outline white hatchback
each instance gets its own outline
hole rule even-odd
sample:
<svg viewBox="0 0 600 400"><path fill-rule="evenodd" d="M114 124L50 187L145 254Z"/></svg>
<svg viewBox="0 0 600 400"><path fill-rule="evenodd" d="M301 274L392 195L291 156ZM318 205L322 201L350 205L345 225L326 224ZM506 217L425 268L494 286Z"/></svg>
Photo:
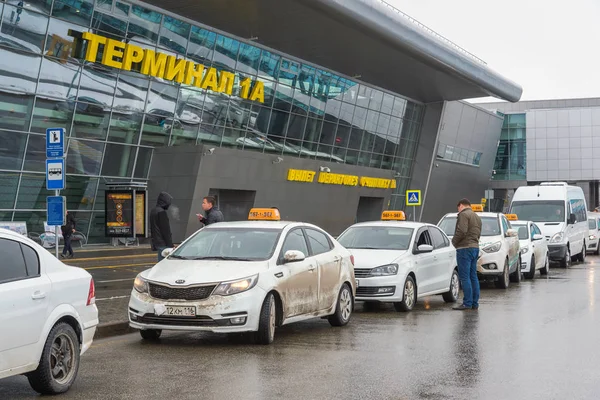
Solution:
<svg viewBox="0 0 600 400"><path fill-rule="evenodd" d="M94 282L90 274L82 269L65 265L36 243L23 236L4 229L0 229L0 296L0 378L25 374L34 390L43 394L55 394L65 392L70 388L77 376L81 355L91 346L98 322L98 312L95 302Z"/></svg>
<svg viewBox="0 0 600 400"><path fill-rule="evenodd" d="M537 270L540 270L540 275L547 275L550 267L549 252L546 238L542 234L540 228L534 223L530 221L515 221L511 220L511 226L518 231L518 235L520 244L521 256L521 270L526 279L533 279Z"/></svg>

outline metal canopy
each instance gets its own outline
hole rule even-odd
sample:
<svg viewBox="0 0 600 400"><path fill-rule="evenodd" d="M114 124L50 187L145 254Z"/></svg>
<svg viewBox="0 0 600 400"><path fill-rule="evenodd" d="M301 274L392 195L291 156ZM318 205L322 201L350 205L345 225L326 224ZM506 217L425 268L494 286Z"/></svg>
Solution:
<svg viewBox="0 0 600 400"><path fill-rule="evenodd" d="M521 98L522 88L489 68L480 60L391 7L381 0L180 0L176 1L158 0L146 0L146 3L248 40L253 38L255 42L347 75L424 103L491 96L515 102Z"/></svg>

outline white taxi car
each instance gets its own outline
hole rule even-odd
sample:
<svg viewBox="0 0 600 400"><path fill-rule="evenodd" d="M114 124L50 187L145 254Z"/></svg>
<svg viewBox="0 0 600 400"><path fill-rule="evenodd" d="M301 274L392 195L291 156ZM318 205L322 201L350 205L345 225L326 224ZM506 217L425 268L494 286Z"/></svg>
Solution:
<svg viewBox="0 0 600 400"><path fill-rule="evenodd" d="M521 269L520 246L517 232L511 228L509 221L504 214L498 213L483 212L483 206L479 204L473 204L472 209L479 214L482 221L482 228L480 240L480 251L478 265L478 275L480 279L485 280L495 281L497 287L505 289L509 287L509 281L521 282ZM446 215L439 221L438 225L450 238L454 236L458 213L451 213Z"/></svg>
<svg viewBox="0 0 600 400"><path fill-rule="evenodd" d="M210 331L219 333L252 332L256 343L269 344L274 340L275 327L299 321L319 317L327 317L332 326L344 326L349 322L353 308L356 288L352 255L326 232L316 226L304 223L280 221L280 212L275 208L250 210L249 221L217 223L203 228L186 240L176 250L168 249L163 253L167 258L140 274L135 280L129 307L130 326L139 330L143 339L154 340L160 337L162 330Z"/></svg>
<svg viewBox="0 0 600 400"><path fill-rule="evenodd" d="M519 221L517 214L506 214L507 218L510 222L513 229L517 230L520 244L521 258L521 270L525 278L529 279L533 279L537 270L540 270L540 275L547 275L549 270L549 264L550 264L548 247L546 239L537 225L531 221Z"/></svg>
<svg viewBox="0 0 600 400"><path fill-rule="evenodd" d="M0 228L0 258L2 262L0 269L0 379L17 375L26 375L32 388L42 394L56 394L66 392L76 379L80 363L80 356L91 346L98 322L98 312L95 302L95 288L91 275L83 269L65 265L37 243L19 234Z"/></svg>
<svg viewBox="0 0 600 400"><path fill-rule="evenodd" d="M587 252L596 255L600 255L600 213L594 212L588 212L588 220L589 236L587 242Z"/></svg>
<svg viewBox="0 0 600 400"><path fill-rule="evenodd" d="M355 275L357 279L357 287L356 300L368 302L392 302L397 311L409 311L413 309L418 298L441 294L446 302L456 302L459 295L459 280L456 261L456 252L445 234L436 226L423 223L406 222L403 211L387 211L382 214L382 221L359 223L351 226L338 237L338 242L351 251L355 258Z"/></svg>

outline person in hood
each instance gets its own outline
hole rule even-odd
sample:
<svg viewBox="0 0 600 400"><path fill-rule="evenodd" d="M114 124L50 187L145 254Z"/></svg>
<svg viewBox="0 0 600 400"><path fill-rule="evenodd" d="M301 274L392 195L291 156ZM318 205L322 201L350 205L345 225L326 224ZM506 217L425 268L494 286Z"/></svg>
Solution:
<svg viewBox="0 0 600 400"><path fill-rule="evenodd" d="M73 258L74 255L72 247L72 237L75 232L76 222L74 216L67 211L66 214L66 221L65 225L61 226L61 229L64 240L64 247L61 256L63 258ZM67 252L69 253L67 257Z"/></svg>
<svg viewBox="0 0 600 400"><path fill-rule="evenodd" d="M164 258L162 255L162 251L167 248L173 248L172 235L170 227L170 224L167 212L172 202L172 196L166 192L161 192L158 197L156 206L151 210L149 218L152 242L152 250L157 251L159 263Z"/></svg>
<svg viewBox="0 0 600 400"><path fill-rule="evenodd" d="M216 202L215 197L209 196L203 198L202 207L206 214L205 217L200 214L197 215L200 222L207 226L216 223L224 221L224 217L221 211L216 206Z"/></svg>

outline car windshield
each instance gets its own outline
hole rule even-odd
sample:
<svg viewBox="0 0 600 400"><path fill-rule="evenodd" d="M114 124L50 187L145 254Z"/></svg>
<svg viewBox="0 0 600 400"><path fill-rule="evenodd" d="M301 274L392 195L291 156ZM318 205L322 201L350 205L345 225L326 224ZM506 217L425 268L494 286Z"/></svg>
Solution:
<svg viewBox="0 0 600 400"><path fill-rule="evenodd" d="M591 230L595 230L597 229L596 220L594 219L588 219L588 223L590 231Z"/></svg>
<svg viewBox="0 0 600 400"><path fill-rule="evenodd" d="M224 260L247 261L263 261L271 258L274 252L281 229L231 228L217 228L215 227L201 230L174 251L169 258L189 260Z"/></svg>
<svg viewBox="0 0 600 400"><path fill-rule="evenodd" d="M496 236L501 234L499 222L497 217L491 216L489 217L481 217L482 223L482 227L481 236ZM439 226L441 230L449 236L454 236L455 233L457 217L455 216L449 216L451 217L446 217L440 222Z"/></svg>
<svg viewBox="0 0 600 400"><path fill-rule="evenodd" d="M391 227L373 226L369 227L365 226L358 226L352 227L347 230L338 238L338 242L348 249L364 249L387 250L407 250L409 249L414 229L410 228Z"/></svg>
<svg viewBox="0 0 600 400"><path fill-rule="evenodd" d="M518 234L519 240L525 240L529 238L529 233L528 228L526 224L522 224L512 223L511 225L513 229L517 230Z"/></svg>
<svg viewBox="0 0 600 400"><path fill-rule="evenodd" d="M565 201L517 201L512 204L510 212L512 214L517 214L519 218L518 219L544 223L545 222L565 222Z"/></svg>

